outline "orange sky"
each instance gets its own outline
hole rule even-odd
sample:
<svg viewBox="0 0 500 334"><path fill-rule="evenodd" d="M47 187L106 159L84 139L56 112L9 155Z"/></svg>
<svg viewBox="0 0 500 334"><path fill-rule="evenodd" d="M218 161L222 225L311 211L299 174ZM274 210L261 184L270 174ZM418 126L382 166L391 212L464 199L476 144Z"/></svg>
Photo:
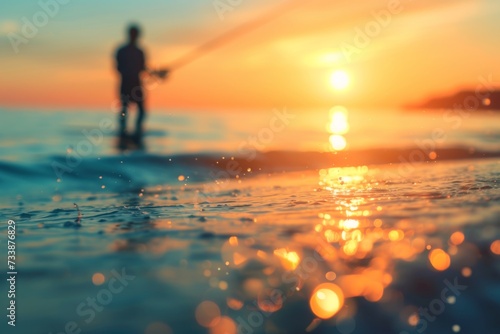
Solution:
<svg viewBox="0 0 500 334"><path fill-rule="evenodd" d="M500 6L496 0L467 1L463 0L421 1L402 0L386 26L378 24L372 12L388 11L390 1L342 1L311 0L266 25L214 51L188 66L172 73L170 79L148 92L148 105L154 109L183 108L264 108L282 106L306 108L329 106L339 103L367 107L396 106L463 87L476 87L480 76L500 78L498 62L500 47L498 15ZM19 54L14 52L7 37L10 32L21 34L22 24L21 17L36 13L38 7L13 8L0 16L1 55L0 105L11 107L52 107L76 109L86 108L109 109L115 99L117 82L112 59L113 49L122 41L125 24L132 18L141 23L145 32L142 44L145 48L150 66L166 66L179 56L225 31L269 12L283 1L256 1L251 4L243 2L231 11L225 12L222 21L212 4L193 0L192 6L178 7L175 12L167 10L156 16L154 2L147 8L130 5L121 12L109 16L99 2L73 3L66 5L26 44L19 45ZM336 92L329 83L330 74L337 69L345 70L350 79L349 88ZM374 29L366 45L356 44L358 31L366 31L367 27ZM345 50L356 50L347 60Z"/></svg>

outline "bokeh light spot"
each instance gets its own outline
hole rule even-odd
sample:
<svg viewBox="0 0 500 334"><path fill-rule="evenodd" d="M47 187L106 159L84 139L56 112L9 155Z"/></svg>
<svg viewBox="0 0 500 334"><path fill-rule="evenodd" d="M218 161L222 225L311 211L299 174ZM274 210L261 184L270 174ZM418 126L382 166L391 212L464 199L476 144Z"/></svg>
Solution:
<svg viewBox="0 0 500 334"><path fill-rule="evenodd" d="M492 253L497 254L495 255L500 255L500 240L497 240L493 242L490 247Z"/></svg>
<svg viewBox="0 0 500 334"><path fill-rule="evenodd" d="M99 273L94 273L92 277L92 283L97 286L102 285L105 281L105 276L101 273L97 272Z"/></svg>
<svg viewBox="0 0 500 334"><path fill-rule="evenodd" d="M284 268L288 270L295 270L297 267L300 261L300 256L294 251L289 251L285 248L275 249L274 254L279 257L282 261L281 261Z"/></svg>
<svg viewBox="0 0 500 334"><path fill-rule="evenodd" d="M331 281L335 280L336 276L336 273L331 271L329 273L328 271L325 275L325 278L330 281Z"/></svg>
<svg viewBox="0 0 500 334"><path fill-rule="evenodd" d="M418 323L420 319L418 315L419 314L414 313L408 318L408 322L410 326L415 326L413 327L417 326Z"/></svg>
<svg viewBox="0 0 500 334"><path fill-rule="evenodd" d="M455 232L450 236L450 241L453 245L457 246L464 242L465 237L463 233L459 231Z"/></svg>
<svg viewBox="0 0 500 334"><path fill-rule="evenodd" d="M237 331L238 332L236 323L230 318L226 316L222 316L219 320L214 326L210 328L210 334L237 334Z"/></svg>
<svg viewBox="0 0 500 334"><path fill-rule="evenodd" d="M429 259L431 263L431 264L435 269L439 271L443 271L449 268L450 264L450 257L446 252L441 249L433 249L429 254Z"/></svg>
<svg viewBox="0 0 500 334"><path fill-rule="evenodd" d="M467 267L463 267L465 268L462 268L461 272L464 277L470 277L472 273L472 272L471 268Z"/></svg>
<svg viewBox="0 0 500 334"><path fill-rule="evenodd" d="M388 235L389 239L392 241L398 241L403 239L404 237L404 232L401 230L391 230Z"/></svg>
<svg viewBox="0 0 500 334"><path fill-rule="evenodd" d="M243 306L243 302L237 299L228 297L226 301L229 308L230 308L234 310L240 310Z"/></svg>
<svg viewBox="0 0 500 334"><path fill-rule="evenodd" d="M315 290L314 290L310 299L310 306L313 313L318 317L322 319L327 319L333 317L342 307L344 303L344 296L342 290L336 285L332 283L324 283L317 286Z"/></svg>
<svg viewBox="0 0 500 334"><path fill-rule="evenodd" d="M204 327L212 327L218 324L221 318L220 315L221 315L219 307L214 302L210 301L202 301L197 307L195 311L195 317L198 324Z"/></svg>

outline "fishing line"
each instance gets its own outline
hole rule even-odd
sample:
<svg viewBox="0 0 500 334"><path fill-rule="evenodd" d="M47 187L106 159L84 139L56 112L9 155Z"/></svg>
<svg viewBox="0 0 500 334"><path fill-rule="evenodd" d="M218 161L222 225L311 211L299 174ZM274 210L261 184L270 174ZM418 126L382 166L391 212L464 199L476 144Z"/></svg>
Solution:
<svg viewBox="0 0 500 334"><path fill-rule="evenodd" d="M265 15L245 23L230 30L210 40L175 60L169 68L169 71L177 70L190 64L202 57L211 51L225 44L234 39L250 32L276 19L299 6L311 1L299 0L297 1L288 1L284 4L276 8Z"/></svg>

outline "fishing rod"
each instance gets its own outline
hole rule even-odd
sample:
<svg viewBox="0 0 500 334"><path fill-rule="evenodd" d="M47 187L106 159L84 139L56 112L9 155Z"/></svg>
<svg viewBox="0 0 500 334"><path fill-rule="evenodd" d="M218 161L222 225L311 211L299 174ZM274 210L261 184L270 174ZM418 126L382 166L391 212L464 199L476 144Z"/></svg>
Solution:
<svg viewBox="0 0 500 334"><path fill-rule="evenodd" d="M161 77L165 77L168 71L169 72L180 69L192 63L205 55L211 51L225 44L234 39L250 32L276 19L299 6L309 2L302 0L297 0L293 1L289 0L286 3L279 6L265 15L245 23L230 30L208 41L180 57L171 63L167 70L159 70L154 72Z"/></svg>

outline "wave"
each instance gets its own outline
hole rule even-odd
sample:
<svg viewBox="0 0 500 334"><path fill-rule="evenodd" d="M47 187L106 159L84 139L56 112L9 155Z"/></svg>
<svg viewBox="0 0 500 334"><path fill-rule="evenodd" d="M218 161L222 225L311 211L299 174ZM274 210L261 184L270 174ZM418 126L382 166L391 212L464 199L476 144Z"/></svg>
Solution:
<svg viewBox="0 0 500 334"><path fill-rule="evenodd" d="M14 189L19 195L26 190L47 192L48 191L94 191L102 189L113 191L125 191L145 187L172 183L178 185L182 182L189 183L214 182L229 179L250 177L264 173L286 172L336 167L410 163L412 164L454 160L495 158L500 156L500 151L481 151L460 147L435 150L428 153L419 148L397 149L369 149L331 153L288 151L279 151L265 152L233 157L229 155L216 153L161 155L138 151L130 153L78 159L71 155L54 155L35 163L7 162L0 162L0 181L6 185L6 189Z"/></svg>

